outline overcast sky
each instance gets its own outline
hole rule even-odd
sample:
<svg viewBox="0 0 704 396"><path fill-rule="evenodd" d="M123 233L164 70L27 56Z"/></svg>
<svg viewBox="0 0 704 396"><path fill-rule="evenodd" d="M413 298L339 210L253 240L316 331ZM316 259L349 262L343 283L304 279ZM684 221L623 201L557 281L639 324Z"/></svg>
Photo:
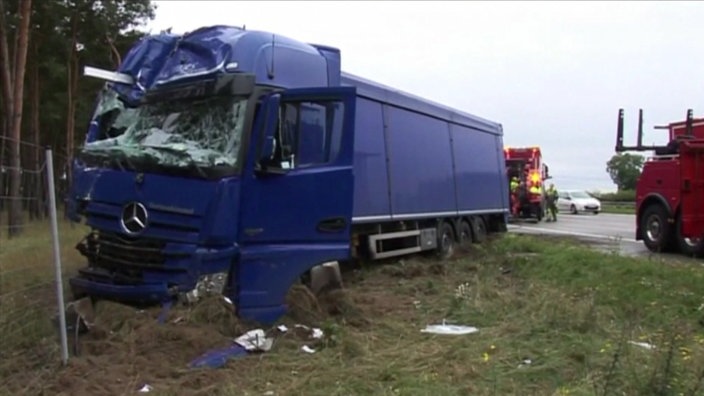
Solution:
<svg viewBox="0 0 704 396"><path fill-rule="evenodd" d="M541 145L557 187L610 190L615 188L605 170L605 164L614 153L617 113L620 106L626 110L626 139L634 143L638 108L644 108L646 143L665 141L662 131L653 131L651 126L684 119L687 108L693 108L695 117L704 116L704 53L698 45L704 35L704 2L484 2L356 1L352 2L194 1L157 1L156 18L146 27L155 33L169 27L180 33L208 25L225 24L272 32L302 41L340 47L344 70L504 124L505 145Z"/></svg>

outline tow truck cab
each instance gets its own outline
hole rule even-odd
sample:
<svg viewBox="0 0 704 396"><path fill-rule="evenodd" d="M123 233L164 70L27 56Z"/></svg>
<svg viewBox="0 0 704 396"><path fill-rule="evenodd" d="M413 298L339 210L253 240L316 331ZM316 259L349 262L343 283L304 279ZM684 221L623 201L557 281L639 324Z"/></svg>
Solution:
<svg viewBox="0 0 704 396"><path fill-rule="evenodd" d="M518 196L520 201L518 205L518 216L522 218L535 218L539 221L544 217L546 208L545 205L545 189L544 182L550 178L548 165L542 162L542 153L540 147L536 146L528 147L504 147L504 154L507 173L507 182L510 185L512 179L517 178L520 184Z"/></svg>

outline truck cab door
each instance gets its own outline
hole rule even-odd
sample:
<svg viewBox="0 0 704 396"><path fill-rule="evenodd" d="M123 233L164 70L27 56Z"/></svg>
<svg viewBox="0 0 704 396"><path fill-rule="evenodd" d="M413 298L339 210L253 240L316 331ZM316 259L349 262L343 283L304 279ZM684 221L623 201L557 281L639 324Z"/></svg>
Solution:
<svg viewBox="0 0 704 396"><path fill-rule="evenodd" d="M306 89L292 89L272 95L266 103L259 137L258 148L253 173L243 186L242 227L242 243L313 244L349 244L353 202L353 151L356 89L352 87L326 87Z"/></svg>
<svg viewBox="0 0 704 396"><path fill-rule="evenodd" d="M230 279L230 287L238 292L235 303L241 317L255 319L263 323L271 323L285 313L285 297L291 286L314 267L329 262L344 261L350 258L351 223L353 208L353 151L356 90L352 87L325 87L308 89L294 89L272 94L262 102L252 135L251 157L242 179L239 233L238 241L240 253L234 274Z"/></svg>

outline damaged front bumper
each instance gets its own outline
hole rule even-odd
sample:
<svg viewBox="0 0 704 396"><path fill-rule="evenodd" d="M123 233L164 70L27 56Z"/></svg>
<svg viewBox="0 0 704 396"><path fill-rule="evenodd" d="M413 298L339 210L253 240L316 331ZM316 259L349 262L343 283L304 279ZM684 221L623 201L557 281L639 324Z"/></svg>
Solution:
<svg viewBox="0 0 704 396"><path fill-rule="evenodd" d="M89 297L127 303L150 305L178 298L193 302L204 294L221 293L228 287L229 276L239 251L237 246L214 248L205 248L192 245L142 239L130 239L114 234L91 232L76 248L89 260L89 265L79 270L77 275L68 280L74 298Z"/></svg>

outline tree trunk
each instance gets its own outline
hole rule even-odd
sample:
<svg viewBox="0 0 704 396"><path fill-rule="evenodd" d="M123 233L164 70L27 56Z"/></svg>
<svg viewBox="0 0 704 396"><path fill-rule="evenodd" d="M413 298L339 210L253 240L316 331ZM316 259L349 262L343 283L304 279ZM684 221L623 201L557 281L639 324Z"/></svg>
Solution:
<svg viewBox="0 0 704 396"><path fill-rule="evenodd" d="M42 168L42 154L40 138L40 97L41 93L40 86L39 66L38 62L34 62L31 69L30 108L30 127L32 136L33 150L33 161L36 172L34 175L33 195L31 200L30 213L31 217L38 220L43 219L43 182L46 172L39 172ZM36 39L32 41L34 59L38 59L38 52L39 44Z"/></svg>
<svg viewBox="0 0 704 396"><path fill-rule="evenodd" d="M10 137L10 159L11 163L10 176L10 196L8 232L10 237L21 234L22 226L21 181L20 143L23 105L24 84L29 36L29 25L31 14L31 0L20 0L19 13L20 20L17 32L16 63L14 69L14 90L13 95Z"/></svg>
<svg viewBox="0 0 704 396"><path fill-rule="evenodd" d="M66 165L65 167L67 179L67 185L70 186L72 182L72 162L74 149L75 133L75 122L76 104L74 99L77 89L78 81L78 52L76 47L78 42L77 40L78 28L77 24L79 18L74 10L71 22L71 45L69 52L67 70L67 109L66 142Z"/></svg>
<svg viewBox="0 0 704 396"><path fill-rule="evenodd" d="M8 158L7 151L11 130L12 108L12 95L13 89L11 75L9 43L5 13L4 0L0 0L0 84L2 88L3 115L3 138L0 147L0 153L3 158ZM5 201L5 197L9 194L6 183L9 179L6 169L10 164L4 159L1 164L5 172L0 172L0 195L4 196L1 201ZM0 209L4 210L5 202L1 202Z"/></svg>

